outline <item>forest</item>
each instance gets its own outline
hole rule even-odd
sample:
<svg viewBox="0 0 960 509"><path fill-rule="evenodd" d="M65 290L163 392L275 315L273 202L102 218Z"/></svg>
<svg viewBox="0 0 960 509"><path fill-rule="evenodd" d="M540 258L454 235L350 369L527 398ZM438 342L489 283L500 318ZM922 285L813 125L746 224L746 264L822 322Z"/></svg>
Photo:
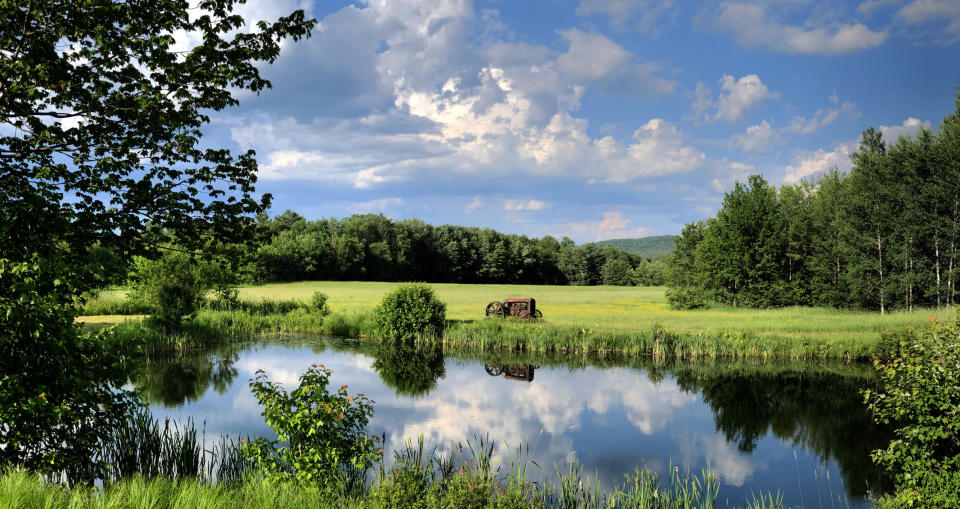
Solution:
<svg viewBox="0 0 960 509"><path fill-rule="evenodd" d="M434 226L417 219L396 221L379 214L360 214L340 219L335 218L308 220L289 210L272 218L265 214L258 216L260 239L249 248L245 273L254 282L273 282L315 280L387 281L411 281L469 283L506 283L517 284L654 286L663 284L664 263L659 260L650 260L614 247L590 243L578 246L569 237L558 240L551 236L537 238L501 233L491 229L448 225Z"/></svg>
<svg viewBox="0 0 960 509"><path fill-rule="evenodd" d="M685 225L667 262L668 299L677 308L698 308L713 302L760 308L799 305L877 310L883 313L894 309L912 310L916 307L938 307L956 304L960 250L960 95L954 112L945 118L937 131L922 129L914 136L904 136L896 140L884 140L880 131L870 128L864 131L849 173L835 169L777 189L759 175L750 176L745 184L739 182L726 194L716 217Z"/></svg>

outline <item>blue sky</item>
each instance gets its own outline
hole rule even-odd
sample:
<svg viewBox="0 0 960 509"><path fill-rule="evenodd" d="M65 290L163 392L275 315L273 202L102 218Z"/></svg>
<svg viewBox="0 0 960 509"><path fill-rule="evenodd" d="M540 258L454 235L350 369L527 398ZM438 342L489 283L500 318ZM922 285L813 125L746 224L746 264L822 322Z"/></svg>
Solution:
<svg viewBox="0 0 960 509"><path fill-rule="evenodd" d="M275 87L259 96L241 95L241 106L215 114L207 131L208 143L256 151L261 170L258 190L274 194L274 214L290 208L311 219L377 211L395 219L420 218L430 223L478 226L533 236L565 235L579 241L678 233L685 223L714 215L731 183L758 172L775 184L792 183L835 165L845 170L863 128L877 126L890 142L923 126L935 128L954 107L955 86L960 85L960 0L866 0L861 2L625 0L538 1L388 0L337 3L300 0L252 0L242 11L248 18L275 17L301 7L319 21L311 40L284 43L283 55L264 71Z"/></svg>

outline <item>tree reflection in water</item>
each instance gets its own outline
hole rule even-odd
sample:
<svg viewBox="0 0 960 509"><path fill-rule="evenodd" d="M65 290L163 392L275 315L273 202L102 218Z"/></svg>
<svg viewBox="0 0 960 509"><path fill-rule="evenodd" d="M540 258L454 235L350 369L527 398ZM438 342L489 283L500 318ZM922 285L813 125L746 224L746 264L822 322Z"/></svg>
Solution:
<svg viewBox="0 0 960 509"><path fill-rule="evenodd" d="M375 352L373 366L384 384L394 390L397 395L415 397L425 396L436 387L438 379L443 378L446 372L442 347L436 346L416 347L395 342L386 341L379 344Z"/></svg>
<svg viewBox="0 0 960 509"><path fill-rule="evenodd" d="M206 351L194 351L180 352L160 358L145 358L133 370L130 376L132 384L141 391L147 404L160 405L169 408L176 407L198 400L211 388L219 394L225 394L238 374L235 364L239 358L238 353L242 348L236 345L222 348L214 352Z"/></svg>

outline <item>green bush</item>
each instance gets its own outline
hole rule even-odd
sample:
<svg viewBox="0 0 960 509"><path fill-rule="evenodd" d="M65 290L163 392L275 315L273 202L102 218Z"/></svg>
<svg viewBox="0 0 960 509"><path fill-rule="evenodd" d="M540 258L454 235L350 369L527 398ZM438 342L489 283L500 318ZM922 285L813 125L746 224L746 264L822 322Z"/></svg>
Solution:
<svg viewBox="0 0 960 509"><path fill-rule="evenodd" d="M675 309L698 309L706 307L710 300L705 289L694 286L672 286L666 290L666 297L671 306Z"/></svg>
<svg viewBox="0 0 960 509"><path fill-rule="evenodd" d="M328 296L324 293L320 291L317 291L312 294L311 301L311 309L323 316L329 315L330 311L328 305Z"/></svg>
<svg viewBox="0 0 960 509"><path fill-rule="evenodd" d="M441 337L444 329L446 305L437 298L429 285L418 283L399 284L394 290L386 294L376 309L377 327L377 336L383 339L394 339L398 341L406 341L420 338Z"/></svg>
<svg viewBox="0 0 960 509"><path fill-rule="evenodd" d="M889 361L875 361L879 373L880 385L877 391L864 390L865 399L878 422L895 426L895 437L886 449L874 451L874 460L888 469L896 480L898 494L907 497L914 491L944 491L930 486L953 485L953 491L948 506L960 507L960 494L956 474L960 466L960 328L956 322L932 324L928 329L892 336L900 340L896 348L887 348L892 357Z"/></svg>
<svg viewBox="0 0 960 509"><path fill-rule="evenodd" d="M366 435L366 428L373 411L372 402L363 395L348 396L345 384L332 394L328 389L330 370L315 364L300 377L300 386L288 394L278 383L271 382L261 370L250 383L251 389L264 409L262 413L266 423L276 432L277 440L273 441L261 437L245 442L240 451L269 482L315 486L332 496L362 490L366 471L379 459L379 450L375 446L377 438Z"/></svg>
<svg viewBox="0 0 960 509"><path fill-rule="evenodd" d="M184 319L191 319L201 307L207 292L216 289L220 301L235 301L235 296L229 287L228 280L232 276L215 264L199 260L191 254L178 251L168 251L160 257L152 260L140 257L134 259L130 276L130 288L129 298L155 310L151 318L168 330L177 329Z"/></svg>

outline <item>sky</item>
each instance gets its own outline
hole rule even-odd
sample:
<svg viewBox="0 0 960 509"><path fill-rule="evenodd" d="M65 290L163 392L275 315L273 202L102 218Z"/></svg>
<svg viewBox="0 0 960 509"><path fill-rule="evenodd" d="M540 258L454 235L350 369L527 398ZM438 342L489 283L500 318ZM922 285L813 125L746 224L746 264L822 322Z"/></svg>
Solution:
<svg viewBox="0 0 960 509"><path fill-rule="evenodd" d="M960 0L865 0L860 2L633 0L374 0L350 2L295 0L251 0L241 11L249 19L270 19L301 8L319 21L310 39L284 42L281 57L261 70L274 86L259 95L240 93L240 106L214 113L206 132L206 142L236 150L255 149L259 165L258 191L273 194L273 215L289 209L311 219L374 212L399 220L416 217L429 223L485 227L530 236L567 236L579 242L679 233L685 223L713 216L733 183L757 172L774 185L792 184L831 167L848 170L862 130L873 125L891 142L922 127L935 129L954 108L955 87L960 85Z"/></svg>

